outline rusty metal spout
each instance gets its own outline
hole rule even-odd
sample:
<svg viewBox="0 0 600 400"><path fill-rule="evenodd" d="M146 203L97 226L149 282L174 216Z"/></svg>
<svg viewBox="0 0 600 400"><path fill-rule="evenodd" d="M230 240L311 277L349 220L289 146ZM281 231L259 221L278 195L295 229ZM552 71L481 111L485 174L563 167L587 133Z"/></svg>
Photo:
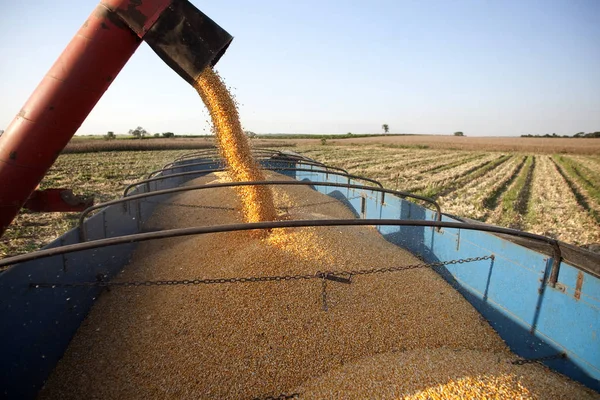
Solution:
<svg viewBox="0 0 600 400"><path fill-rule="evenodd" d="M173 69L188 82L192 84L206 66L216 64L233 38L186 0L103 0L91 14L0 138L0 237L40 182L61 152L134 52L143 39Z"/></svg>

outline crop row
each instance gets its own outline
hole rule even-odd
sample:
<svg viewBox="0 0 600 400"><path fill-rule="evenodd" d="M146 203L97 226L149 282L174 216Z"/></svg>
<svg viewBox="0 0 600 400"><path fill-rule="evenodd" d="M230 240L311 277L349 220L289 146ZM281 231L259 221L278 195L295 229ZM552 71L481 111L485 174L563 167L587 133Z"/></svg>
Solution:
<svg viewBox="0 0 600 400"><path fill-rule="evenodd" d="M552 157L552 160L558 171L569 186L580 206L587 210L596 221L600 224L600 177L575 161L563 156Z"/></svg>
<svg viewBox="0 0 600 400"><path fill-rule="evenodd" d="M405 184L407 191L416 192L430 197L438 194L442 189L461 178L483 167L493 160L499 157L495 154L488 154L481 158L478 157L469 161L430 175L428 174L422 174L416 177L412 180L407 180Z"/></svg>
<svg viewBox="0 0 600 400"><path fill-rule="evenodd" d="M536 157L529 155L519 172L503 194L499 203L486 220L486 222L497 224L518 229L522 229L526 217L528 213L528 208L531 191L531 185L535 168Z"/></svg>
<svg viewBox="0 0 600 400"><path fill-rule="evenodd" d="M550 156L537 156L535 172L533 177L530 207L529 214L524 228L536 233L558 238L564 241L576 244L600 243L600 230L596 221L578 202L574 194L566 181L552 161Z"/></svg>
<svg viewBox="0 0 600 400"><path fill-rule="evenodd" d="M496 207L496 201L508 187L516 177L524 163L525 157L519 156L510 156L496 168L491 169L477 178L471 180L459 189L440 198L441 203L444 211L457 215L468 216L475 219L484 219L488 213Z"/></svg>

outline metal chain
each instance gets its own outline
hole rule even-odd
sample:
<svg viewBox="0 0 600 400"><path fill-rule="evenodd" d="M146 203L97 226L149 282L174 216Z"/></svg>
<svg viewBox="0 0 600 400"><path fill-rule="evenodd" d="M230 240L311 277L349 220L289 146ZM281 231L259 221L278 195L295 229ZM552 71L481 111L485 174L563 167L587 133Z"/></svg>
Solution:
<svg viewBox="0 0 600 400"><path fill-rule="evenodd" d="M31 283L30 287L34 288L79 287L136 287L145 286L147 287L158 286L216 284L262 282L274 282L298 280L323 279L324 283L329 276L350 275L363 275L394 272L422 268L434 268L448 265L468 263L473 262L494 259L494 255L485 256L431 263L417 264L403 266L357 270L323 271L319 271L313 274L288 275L278 276L265 276L222 278L171 280L111 282L104 281L100 279L94 282L52 283ZM326 294L323 298L324 305L326 300Z"/></svg>
<svg viewBox="0 0 600 400"><path fill-rule="evenodd" d="M544 361L559 359L563 359L567 357L567 353L561 352L556 354L548 356L538 358L528 359L520 359L512 361L511 363L515 365L522 365L534 363L540 363Z"/></svg>
<svg viewBox="0 0 600 400"><path fill-rule="evenodd" d="M294 393L290 394L281 394L278 396L270 396L262 398L255 398L252 400L283 400L294 399L298 399L300 395L299 393Z"/></svg>
<svg viewBox="0 0 600 400"><path fill-rule="evenodd" d="M377 268L363 270L345 271L337 271L325 272L325 274L340 275L363 275L381 273L395 272L413 269L424 268L433 268L456 264L460 264L486 260L495 258L494 254L488 256L476 257L463 259L423 264L417 264L404 266Z"/></svg>

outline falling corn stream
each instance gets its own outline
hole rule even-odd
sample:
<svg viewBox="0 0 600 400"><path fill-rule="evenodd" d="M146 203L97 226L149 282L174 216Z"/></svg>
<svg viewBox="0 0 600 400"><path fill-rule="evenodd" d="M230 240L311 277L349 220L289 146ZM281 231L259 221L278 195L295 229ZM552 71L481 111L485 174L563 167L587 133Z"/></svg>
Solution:
<svg viewBox="0 0 600 400"><path fill-rule="evenodd" d="M236 104L219 75L208 66L196 81L195 87L209 111L220 151L229 168L228 172L232 181L260 181L265 180L264 176L257 163L252 156L247 138L242 129ZM271 190L265 186L246 186L238 188L238 193L241 199L245 221L250 222L272 221L277 217Z"/></svg>

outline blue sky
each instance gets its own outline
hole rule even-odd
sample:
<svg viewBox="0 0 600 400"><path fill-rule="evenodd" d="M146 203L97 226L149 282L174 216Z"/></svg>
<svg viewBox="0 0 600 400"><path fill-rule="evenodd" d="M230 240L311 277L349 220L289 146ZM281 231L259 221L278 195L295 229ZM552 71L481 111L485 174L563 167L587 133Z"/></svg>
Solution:
<svg viewBox="0 0 600 400"><path fill-rule="evenodd" d="M239 101L243 127L259 133L381 133L381 124L388 123L392 132L446 134L459 130L470 136L509 136L552 133L567 134L600 130L600 0L489 1L485 0L426 1L382 0L359 1L307 0L257 0L191 1L235 37L233 42L217 68ZM209 134L208 116L196 92L143 44L137 51L79 130L79 134L123 133L139 124L151 132ZM3 17L3 33L0 37L0 130L6 127L93 8L98 0L0 0L0 13Z"/></svg>

